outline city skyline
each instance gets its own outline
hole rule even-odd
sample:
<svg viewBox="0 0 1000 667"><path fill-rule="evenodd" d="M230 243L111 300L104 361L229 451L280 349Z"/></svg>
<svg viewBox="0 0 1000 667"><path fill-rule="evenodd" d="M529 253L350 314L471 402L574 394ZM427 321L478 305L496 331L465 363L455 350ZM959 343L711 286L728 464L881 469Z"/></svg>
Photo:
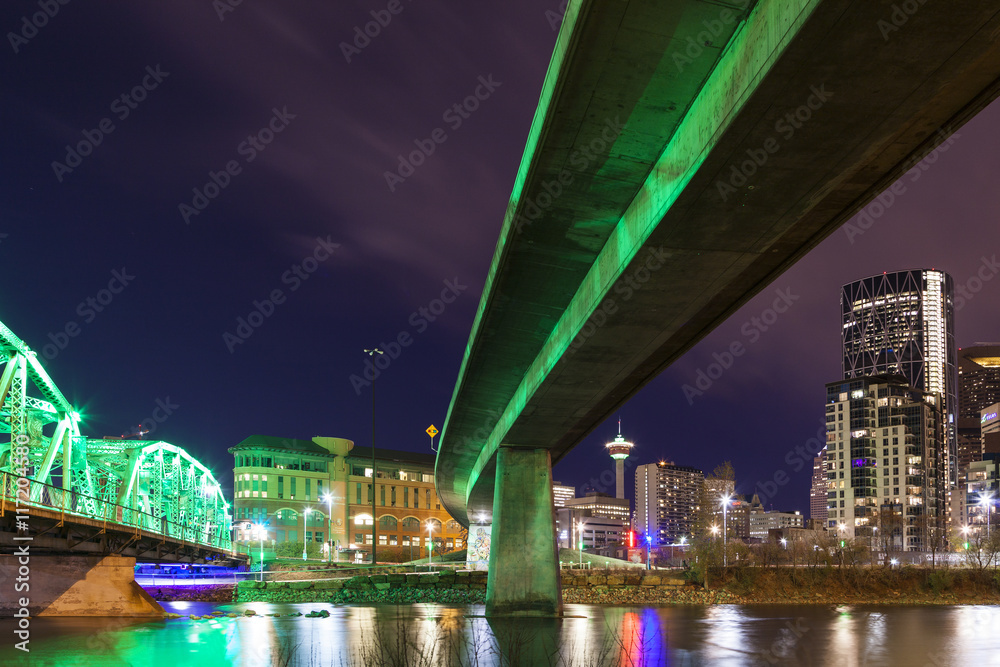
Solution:
<svg viewBox="0 0 1000 667"><path fill-rule="evenodd" d="M533 3L516 2L497 9L409 8L348 62L342 48L370 10L359 3L334 12L288 7L265 11L245 4L221 18L207 7L100 8L73 17L71 5L5 63L4 91L11 102L3 134L14 158L4 161L4 219L0 226L0 274L8 287L0 298L0 318L44 358L54 381L85 414L84 432L93 436L126 434L146 424L150 434L189 449L233 489L228 449L252 434L339 437L371 445L372 390L366 347L386 349L375 392L376 446L430 453L425 427L443 422L556 33L548 16ZM993 104L751 300L621 408L626 435L635 445L626 469L665 458L704 470L731 459L741 493L749 497L759 485L775 485L767 507L806 508L812 461L808 443L821 427L824 384L840 376L837 299L840 286L865 276L923 266L945 270L955 278L957 346L1000 339L997 266L991 242L1000 200L991 181L1000 160L1000 107ZM614 435L616 413L555 466L554 476L581 492L611 466L604 446ZM0 16L5 25L17 26L23 10L10 6ZM415 75L405 58L419 50L426 75ZM101 138L88 155L70 155L88 136ZM426 142L439 127L447 140ZM95 134L106 117L115 129Z"/></svg>

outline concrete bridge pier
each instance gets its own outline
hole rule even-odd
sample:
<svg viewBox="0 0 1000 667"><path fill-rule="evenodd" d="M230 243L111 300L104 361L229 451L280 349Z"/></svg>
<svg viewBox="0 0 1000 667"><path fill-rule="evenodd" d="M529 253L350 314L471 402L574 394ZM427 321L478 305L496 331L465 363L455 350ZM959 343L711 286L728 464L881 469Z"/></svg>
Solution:
<svg viewBox="0 0 1000 667"><path fill-rule="evenodd" d="M491 616L559 616L562 611L560 576L558 560L552 487L551 456L547 449L533 449L502 446L497 451L496 476L486 601L486 615Z"/></svg>
<svg viewBox="0 0 1000 667"><path fill-rule="evenodd" d="M135 558L117 556L49 555L0 555L0 617L23 615L22 606L27 608L29 616L71 616L162 617L165 612L162 607L134 581Z"/></svg>

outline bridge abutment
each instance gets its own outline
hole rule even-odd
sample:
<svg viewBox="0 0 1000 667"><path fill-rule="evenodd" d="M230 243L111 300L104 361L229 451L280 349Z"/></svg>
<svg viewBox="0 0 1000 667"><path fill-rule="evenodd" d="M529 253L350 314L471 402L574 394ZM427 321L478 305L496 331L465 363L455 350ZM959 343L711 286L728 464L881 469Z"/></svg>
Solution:
<svg viewBox="0 0 1000 667"><path fill-rule="evenodd" d="M562 608L560 579L556 540L550 451L543 449L525 449L503 446L498 449L485 614L489 616L555 616L561 614Z"/></svg>
<svg viewBox="0 0 1000 667"><path fill-rule="evenodd" d="M121 556L45 555L30 554L26 556L0 554L0 616L10 616L25 606L31 616L67 616L162 617L164 609L136 583L134 577L135 558ZM27 604L21 605L22 599L27 600Z"/></svg>

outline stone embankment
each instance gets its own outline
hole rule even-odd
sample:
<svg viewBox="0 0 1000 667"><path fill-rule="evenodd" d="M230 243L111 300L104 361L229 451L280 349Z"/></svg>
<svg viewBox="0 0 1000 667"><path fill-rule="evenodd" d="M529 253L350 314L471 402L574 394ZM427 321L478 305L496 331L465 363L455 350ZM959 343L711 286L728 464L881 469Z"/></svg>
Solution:
<svg viewBox="0 0 1000 667"><path fill-rule="evenodd" d="M347 579L327 579L269 582L243 581L236 588L234 602L262 601L275 602L375 602L398 603L431 602L474 604L485 602L487 573L483 572L446 571L438 573L416 573L358 576ZM614 604L659 602L670 603L705 603L733 601L727 591L705 591L678 577L643 571L574 572L566 570L561 576L564 602L610 603Z"/></svg>
<svg viewBox="0 0 1000 667"><path fill-rule="evenodd" d="M262 601L273 602L328 602L337 603L360 602L381 602L399 604L422 602L473 604L485 602L486 589L486 572L463 572L446 571L438 573L407 573L364 576L357 576L346 579L331 579L267 582L244 581L237 586L234 602Z"/></svg>

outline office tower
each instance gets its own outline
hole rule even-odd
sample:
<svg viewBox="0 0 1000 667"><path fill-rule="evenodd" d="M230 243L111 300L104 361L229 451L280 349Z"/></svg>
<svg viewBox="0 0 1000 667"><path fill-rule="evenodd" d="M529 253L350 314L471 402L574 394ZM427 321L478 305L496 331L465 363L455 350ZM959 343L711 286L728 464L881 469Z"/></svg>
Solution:
<svg viewBox="0 0 1000 667"><path fill-rule="evenodd" d="M872 276L843 286L841 295L842 315L843 374L845 380L883 374L903 375L913 388L926 392L942 409L945 419L944 461L948 485L955 486L958 480L957 455L957 367L954 337L954 291L952 278L942 271L918 269Z"/></svg>
<svg viewBox="0 0 1000 667"><path fill-rule="evenodd" d="M704 482L704 472L696 468L675 465L671 462L662 462L638 466L635 475L635 517L634 528L642 534L653 536L653 544L660 545L676 543L682 537L691 538Z"/></svg>
<svg viewBox="0 0 1000 667"><path fill-rule="evenodd" d="M559 482L553 482L553 494L554 504L556 508L564 507L568 499L575 498L575 487L563 485Z"/></svg>
<svg viewBox="0 0 1000 667"><path fill-rule="evenodd" d="M620 499L624 498L624 462L628 457L634 444L625 440L621 433L621 422L619 419L619 431L617 436L613 441L606 444L608 452L615 462L616 474L616 498Z"/></svg>
<svg viewBox="0 0 1000 667"><path fill-rule="evenodd" d="M989 406L1000 402L1000 344L978 343L973 346L958 349L958 417L957 440L957 465L960 482L965 479L965 472L971 463L982 460L984 451L981 428L981 412Z"/></svg>
<svg viewBox="0 0 1000 667"><path fill-rule="evenodd" d="M827 504L828 484L826 468L826 460L827 454L825 449L814 459L812 481L810 491L810 518L819 521L823 526L827 526L828 509Z"/></svg>
<svg viewBox="0 0 1000 667"><path fill-rule="evenodd" d="M1000 343L990 344L978 343L973 346L958 349L958 416L974 419L978 423L981 411L992 404L1000 402Z"/></svg>
<svg viewBox="0 0 1000 667"><path fill-rule="evenodd" d="M940 547L945 536L948 490L943 443L946 419L937 395L913 388L903 376L886 374L828 383L826 409L827 427L828 527L839 537L871 541L871 548L882 551L928 550L932 544Z"/></svg>

